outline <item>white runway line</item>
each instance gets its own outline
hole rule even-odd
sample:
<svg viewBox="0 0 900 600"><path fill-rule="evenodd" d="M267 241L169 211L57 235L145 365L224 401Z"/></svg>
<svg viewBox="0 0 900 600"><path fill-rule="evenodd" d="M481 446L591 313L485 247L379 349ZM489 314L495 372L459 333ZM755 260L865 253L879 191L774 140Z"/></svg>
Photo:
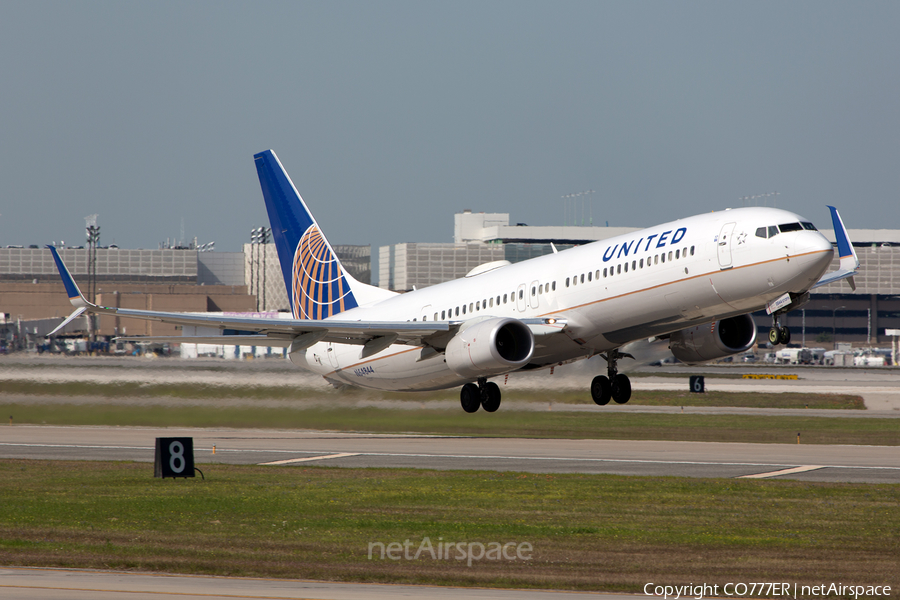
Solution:
<svg viewBox="0 0 900 600"><path fill-rule="evenodd" d="M335 454L301 458L289 459L263 463L259 463L260 466L281 465L304 462L350 457L359 455L359 453L338 453Z"/></svg>
<svg viewBox="0 0 900 600"><path fill-rule="evenodd" d="M741 476L737 478L750 478L754 479L759 478L768 478L783 475L799 473L826 468L826 466L812 465L805 466L802 466L764 473Z"/></svg>

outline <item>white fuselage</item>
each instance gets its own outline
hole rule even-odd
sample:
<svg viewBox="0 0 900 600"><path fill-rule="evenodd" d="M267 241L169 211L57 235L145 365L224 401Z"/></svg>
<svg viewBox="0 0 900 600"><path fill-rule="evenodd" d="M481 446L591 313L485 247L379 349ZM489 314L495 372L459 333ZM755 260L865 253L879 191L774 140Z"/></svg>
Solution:
<svg viewBox="0 0 900 600"><path fill-rule="evenodd" d="M561 334L538 337L529 368L543 367L588 357L639 339L668 334L697 324L753 312L786 293L805 293L826 270L833 256L832 244L817 231L808 228L760 237L757 231L780 225L807 221L796 214L773 208L744 208L695 216L533 259L393 297L339 314L338 320L391 321L441 321L460 322L491 317L529 318L555 316L568 322ZM449 370L441 353L427 352L424 348L396 344L363 359L361 345L320 343L290 356L292 361L337 383L387 390L422 390L452 387L471 381Z"/></svg>

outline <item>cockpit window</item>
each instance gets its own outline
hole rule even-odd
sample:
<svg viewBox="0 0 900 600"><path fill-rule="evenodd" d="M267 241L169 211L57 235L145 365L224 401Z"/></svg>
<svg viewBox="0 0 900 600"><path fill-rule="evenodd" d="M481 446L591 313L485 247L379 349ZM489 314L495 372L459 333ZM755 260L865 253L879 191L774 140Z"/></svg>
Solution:
<svg viewBox="0 0 900 600"><path fill-rule="evenodd" d="M781 233L795 231L801 231L803 228L800 223L788 223L786 224L781 224L778 226Z"/></svg>
<svg viewBox="0 0 900 600"><path fill-rule="evenodd" d="M817 231L816 227L810 222L802 222L801 224L804 229L807 230Z"/></svg>
<svg viewBox="0 0 900 600"><path fill-rule="evenodd" d="M766 227L761 227L756 229L756 236L764 239L767 238L767 231Z"/></svg>
<svg viewBox="0 0 900 600"><path fill-rule="evenodd" d="M777 226L769 226L768 229L768 237L771 238L778 234L778 230Z"/></svg>

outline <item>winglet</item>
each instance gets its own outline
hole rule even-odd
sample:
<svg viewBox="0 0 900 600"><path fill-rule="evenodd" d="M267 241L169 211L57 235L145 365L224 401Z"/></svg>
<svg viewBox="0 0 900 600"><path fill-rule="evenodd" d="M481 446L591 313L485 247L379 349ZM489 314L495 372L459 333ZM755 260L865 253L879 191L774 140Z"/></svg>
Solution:
<svg viewBox="0 0 900 600"><path fill-rule="evenodd" d="M832 206L828 206L831 212L834 230L842 269L856 270L859 266L859 261L850 241L846 229L836 208Z"/></svg>
<svg viewBox="0 0 900 600"><path fill-rule="evenodd" d="M64 285L71 304L78 308L85 308L92 305L84 297L80 291L71 274L59 255L57 249L50 245L46 246L51 252Z"/></svg>
<svg viewBox="0 0 900 600"><path fill-rule="evenodd" d="M860 266L859 261L837 209L832 206L828 206L831 213L834 231L840 260L839 269L822 277L812 288L816 288L843 279L847 279L851 289L855 291L856 285L853 278Z"/></svg>

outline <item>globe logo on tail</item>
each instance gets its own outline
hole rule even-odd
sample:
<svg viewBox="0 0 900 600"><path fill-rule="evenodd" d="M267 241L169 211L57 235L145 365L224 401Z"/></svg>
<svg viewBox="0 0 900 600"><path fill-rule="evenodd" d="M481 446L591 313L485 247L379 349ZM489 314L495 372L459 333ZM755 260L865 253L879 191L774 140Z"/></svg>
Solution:
<svg viewBox="0 0 900 600"><path fill-rule="evenodd" d="M340 263L318 228L314 223L305 231L295 250L292 271L292 311L295 318L317 320L323 319L357 306L343 273Z"/></svg>

